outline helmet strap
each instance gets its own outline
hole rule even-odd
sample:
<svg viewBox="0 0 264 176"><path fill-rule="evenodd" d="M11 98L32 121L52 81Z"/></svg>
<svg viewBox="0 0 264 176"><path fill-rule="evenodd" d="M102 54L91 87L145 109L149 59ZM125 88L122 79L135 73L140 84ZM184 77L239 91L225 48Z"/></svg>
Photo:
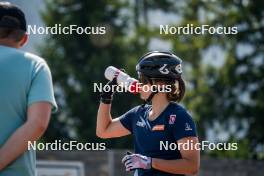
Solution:
<svg viewBox="0 0 264 176"><path fill-rule="evenodd" d="M145 100L145 103L150 103L154 96L154 95L158 93L158 91L154 91L156 92L152 92L149 97Z"/></svg>
<svg viewBox="0 0 264 176"><path fill-rule="evenodd" d="M147 99L145 101L144 105L147 104L149 104L155 95L156 94L158 93L158 90L155 90L152 92L151 93ZM148 80L151 85L153 85L153 79L152 81L149 77Z"/></svg>

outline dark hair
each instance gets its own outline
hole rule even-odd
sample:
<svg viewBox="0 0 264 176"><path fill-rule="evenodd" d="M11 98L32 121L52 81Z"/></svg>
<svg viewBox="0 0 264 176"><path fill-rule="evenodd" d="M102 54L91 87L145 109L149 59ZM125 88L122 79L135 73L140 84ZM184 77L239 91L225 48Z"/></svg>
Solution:
<svg viewBox="0 0 264 176"><path fill-rule="evenodd" d="M185 83L181 76L178 77L174 80L170 80L155 78L149 78L144 75L139 75L139 79L141 83L146 84L148 83L155 84L155 82L162 82L166 84L167 85L171 85L171 92L167 93L167 98L169 101L180 102L183 98L185 94Z"/></svg>
<svg viewBox="0 0 264 176"><path fill-rule="evenodd" d="M168 82L165 84L170 84L172 88L172 91L169 93L167 95L168 100L171 101L180 102L183 98L185 94L185 84L184 80L180 77L176 79L176 80Z"/></svg>
<svg viewBox="0 0 264 176"><path fill-rule="evenodd" d="M26 32L18 29L2 28L0 26L0 39L4 39L6 38L14 40L17 42L21 40L22 40L23 36L24 38L25 33Z"/></svg>
<svg viewBox="0 0 264 176"><path fill-rule="evenodd" d="M0 2L0 37L1 39L6 38L12 39L16 41L20 41L22 39L26 32L26 21L25 16L22 10L18 7L8 2Z"/></svg>

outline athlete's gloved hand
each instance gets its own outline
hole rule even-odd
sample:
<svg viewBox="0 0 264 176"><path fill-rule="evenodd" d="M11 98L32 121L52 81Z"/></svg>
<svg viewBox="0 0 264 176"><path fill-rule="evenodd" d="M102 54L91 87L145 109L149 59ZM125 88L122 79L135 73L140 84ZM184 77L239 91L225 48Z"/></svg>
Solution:
<svg viewBox="0 0 264 176"><path fill-rule="evenodd" d="M126 171L130 171L136 169L151 169L152 161L151 157L144 156L139 154L127 154L122 160L122 164L123 162L126 168Z"/></svg>
<svg viewBox="0 0 264 176"><path fill-rule="evenodd" d="M111 104L112 100L113 100L113 96L116 90L117 89L113 87L116 86L117 86L117 79L115 78L112 79L114 80L107 82L109 83L105 84L111 87L110 91L104 91L104 89L100 95L100 101L105 104Z"/></svg>

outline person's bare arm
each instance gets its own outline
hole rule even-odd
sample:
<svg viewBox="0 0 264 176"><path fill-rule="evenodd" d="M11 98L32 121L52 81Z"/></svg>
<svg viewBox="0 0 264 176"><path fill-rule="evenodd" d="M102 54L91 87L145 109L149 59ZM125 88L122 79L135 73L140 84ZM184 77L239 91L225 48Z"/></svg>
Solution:
<svg viewBox="0 0 264 176"><path fill-rule="evenodd" d="M50 103L46 102L40 102L32 104L28 109L27 112L27 121L13 133L10 137L0 149L0 170L4 169L4 168L14 160L16 159L27 150L28 150L28 142L31 141L31 142L35 141L41 137L47 128L49 123L52 106Z"/></svg>
<svg viewBox="0 0 264 176"><path fill-rule="evenodd" d="M111 138L125 136L131 133L131 132L124 127L123 126L118 118L114 119L112 119L110 111L111 111L111 104L108 104L100 103L97 115L97 124L96 133L98 137L103 138Z"/></svg>
<svg viewBox="0 0 264 176"><path fill-rule="evenodd" d="M182 159L174 160L166 160L162 159L152 158L152 167L158 170L159 170L175 174L188 174L193 175L197 174L200 166L200 150L196 150L194 147L194 149L186 150L180 149L180 154L181 152ZM187 137L189 138L184 138L177 141L178 145L180 143L188 143L188 139L190 141L192 140L194 145L199 142L197 137Z"/></svg>

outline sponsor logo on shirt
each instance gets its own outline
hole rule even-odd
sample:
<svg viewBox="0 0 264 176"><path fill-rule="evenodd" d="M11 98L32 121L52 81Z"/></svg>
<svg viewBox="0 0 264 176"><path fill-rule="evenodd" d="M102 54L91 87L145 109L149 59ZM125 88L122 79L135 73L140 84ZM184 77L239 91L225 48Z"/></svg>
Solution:
<svg viewBox="0 0 264 176"><path fill-rule="evenodd" d="M185 131L192 131L192 129L189 123L185 123Z"/></svg>
<svg viewBox="0 0 264 176"><path fill-rule="evenodd" d="M165 127L165 125L155 125L152 129L152 131L164 131Z"/></svg>
<svg viewBox="0 0 264 176"><path fill-rule="evenodd" d="M140 121L137 121L136 125L140 127L144 127L142 128L146 127L146 123L142 117L140 115Z"/></svg>
<svg viewBox="0 0 264 176"><path fill-rule="evenodd" d="M172 115L170 115L169 122L170 125L173 125L174 124L176 119L176 115L174 114Z"/></svg>

